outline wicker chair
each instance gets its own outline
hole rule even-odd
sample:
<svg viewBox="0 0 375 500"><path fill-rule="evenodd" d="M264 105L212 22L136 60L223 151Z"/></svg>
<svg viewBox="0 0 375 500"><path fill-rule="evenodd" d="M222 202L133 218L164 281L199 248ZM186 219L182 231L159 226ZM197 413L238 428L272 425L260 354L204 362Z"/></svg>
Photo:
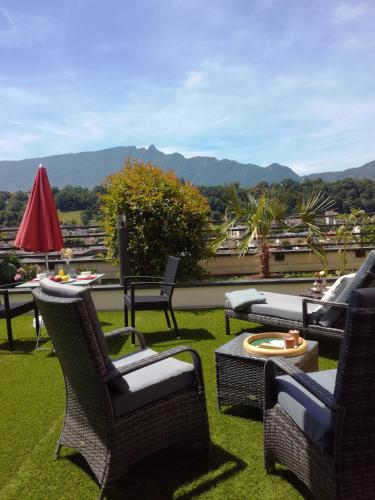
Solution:
<svg viewBox="0 0 375 500"><path fill-rule="evenodd" d="M128 326L128 311L130 311L131 317L131 326L135 329L135 311L144 310L162 310L165 316L168 328L171 327L168 311L170 311L177 339L178 337L178 328L172 305L172 297L174 289L176 274L180 258L169 256L167 262L164 277L140 276L123 276L124 288L124 320L125 326ZM135 292L136 288L144 288L157 287L161 292L157 295L141 295L137 296ZM134 343L134 336L131 341Z"/></svg>
<svg viewBox="0 0 375 500"><path fill-rule="evenodd" d="M14 347L13 338L13 333L11 321L13 318L34 310L36 332L37 338L39 335L40 327L38 310L34 301L32 300L24 302L14 302L10 300L9 294L9 290L15 287L18 283L12 283L0 286L0 296L4 302L0 304L0 318L6 320L8 343L9 350L12 351Z"/></svg>
<svg viewBox="0 0 375 500"><path fill-rule="evenodd" d="M267 292L262 292L266 299L266 303L258 303L250 306L250 310L240 311L228 307L224 310L226 334L230 335L230 319L239 319L244 321L258 323L268 326L284 329L298 329L305 337L313 339L317 337L324 337L341 341L343 337L343 328L345 321L343 313L347 308L347 303L352 290L373 286L375 273L375 250L371 250L352 280L343 288L334 301L324 302L316 299L290 295Z"/></svg>
<svg viewBox="0 0 375 500"><path fill-rule="evenodd" d="M277 461L292 471L310 490L317 499L375 499L375 304L375 289L361 289L353 291L349 302L347 320L337 369L306 374L280 358L274 358L267 361L265 369L265 392L264 430L265 464L267 472L272 472ZM276 370L286 373L282 376L276 376Z"/></svg>
<svg viewBox="0 0 375 500"><path fill-rule="evenodd" d="M56 284L48 280L42 280L40 289L35 289L33 293L63 371L66 389L66 407L64 423L56 451L57 457L62 446L69 446L79 451L87 461L101 488L99 498L103 498L104 490L126 472L134 463L151 454L175 443L194 440L201 441L206 449L210 449L210 439L200 356L192 348L181 346L159 353L145 347L143 335L130 328L123 328L106 335L107 339L121 334L136 333L141 348L136 352L112 361L109 357L107 345L88 289ZM180 361L171 357L188 351L193 357L193 364Z"/></svg>

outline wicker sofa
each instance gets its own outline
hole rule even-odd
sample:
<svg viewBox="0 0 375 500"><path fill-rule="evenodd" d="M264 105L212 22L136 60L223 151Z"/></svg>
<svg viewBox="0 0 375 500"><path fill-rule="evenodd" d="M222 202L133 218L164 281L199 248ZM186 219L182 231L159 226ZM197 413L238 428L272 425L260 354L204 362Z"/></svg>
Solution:
<svg viewBox="0 0 375 500"><path fill-rule="evenodd" d="M317 499L375 499L375 360L375 288L354 290L349 301L347 320L337 369L306 374L281 358L273 358L267 361L265 368L264 447L266 471L273 472L276 463L282 464L292 471L310 490ZM282 371L285 375L277 376Z"/></svg>
<svg viewBox="0 0 375 500"><path fill-rule="evenodd" d="M237 319L249 322L253 322L282 329L299 329L306 338L325 337L341 340L343 335L343 328L345 320L342 313L346 310L349 297L352 290L373 286L375 273L375 250L371 250L355 275L341 291L333 301L323 301L305 297L267 292L262 292L265 298L265 302L252 304L245 310L237 310L227 306L224 312L226 333L230 335L230 319Z"/></svg>
<svg viewBox="0 0 375 500"><path fill-rule="evenodd" d="M131 328L122 328L104 336L94 306L89 289L58 284L43 279L40 289L34 289L33 294L62 368L66 389L66 406L64 423L56 451L58 457L62 445L74 448L83 455L101 487L99 498L103 496L104 490L121 476L136 462L149 455L174 443L196 440L202 442L205 450L210 450L210 438L201 362L198 353L191 348L182 346L158 353L146 347L143 335ZM139 350L115 360L110 359L106 339L122 334L131 335L136 334L139 342ZM193 357L193 363L183 362L172 357L186 351Z"/></svg>

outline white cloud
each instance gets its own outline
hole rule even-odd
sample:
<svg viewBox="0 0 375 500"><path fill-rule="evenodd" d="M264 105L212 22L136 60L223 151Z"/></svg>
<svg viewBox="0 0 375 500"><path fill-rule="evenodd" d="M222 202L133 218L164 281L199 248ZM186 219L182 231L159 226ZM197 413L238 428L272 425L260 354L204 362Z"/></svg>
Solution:
<svg viewBox="0 0 375 500"><path fill-rule="evenodd" d="M37 93L24 88L12 86L0 86L0 98L5 99L12 101L20 102L31 105L40 104L44 102L47 102L47 98L44 96L42 96ZM2 102L3 106L4 106L4 101Z"/></svg>
<svg viewBox="0 0 375 500"><path fill-rule="evenodd" d="M345 22L354 20L364 16L368 10L368 4L364 2L343 2L335 9L334 13L334 17L335 21L340 22Z"/></svg>
<svg viewBox="0 0 375 500"><path fill-rule="evenodd" d="M22 37L15 24L8 10L0 6L0 46L3 46L7 48L18 46L21 42Z"/></svg>
<svg viewBox="0 0 375 500"><path fill-rule="evenodd" d="M188 75L184 82L183 86L189 89L194 89L201 86L204 80L204 76L202 72L196 71L191 71Z"/></svg>

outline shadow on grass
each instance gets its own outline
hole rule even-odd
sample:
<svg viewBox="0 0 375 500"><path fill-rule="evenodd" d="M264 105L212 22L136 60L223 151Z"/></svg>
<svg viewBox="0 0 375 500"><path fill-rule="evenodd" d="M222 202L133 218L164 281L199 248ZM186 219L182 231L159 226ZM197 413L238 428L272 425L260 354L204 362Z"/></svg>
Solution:
<svg viewBox="0 0 375 500"><path fill-rule="evenodd" d="M225 406L221 409L221 413L231 416L236 417L250 419L256 421L263 422L263 410L256 408L247 406L235 405L231 406L229 405Z"/></svg>
<svg viewBox="0 0 375 500"><path fill-rule="evenodd" d="M142 332L145 339L146 345L148 347L156 346L161 348L165 347L166 349L173 347L172 342L177 345L180 345L185 343L194 344L194 342L199 342L203 340L212 340L216 338L208 330L201 328L203 329L179 329L179 338L176 338L174 330L167 330L151 332ZM125 345L130 348L128 349L134 351L138 346L136 338L136 346L132 346L130 335L125 335L109 340L109 344L110 354L113 355L119 354Z"/></svg>
<svg viewBox="0 0 375 500"><path fill-rule="evenodd" d="M25 354L33 354L35 350L36 344L36 338L18 339L13 340L14 347L13 351L9 351L8 341L6 339L0 343L0 356L3 355L16 354L16 355L20 354L24 355ZM44 344L50 342L50 338L42 338L39 343L39 347L42 349Z"/></svg>
<svg viewBox="0 0 375 500"><path fill-rule="evenodd" d="M218 482L222 482L243 470L247 466L245 462L218 446L213 445L211 455L199 453L190 445L176 445L147 457L133 466L126 474L105 491L105 498L112 500L167 500L177 498L184 500L193 499L215 487ZM92 471L79 453L65 457L80 467L94 479ZM176 492L181 490L176 497Z"/></svg>
<svg viewBox="0 0 375 500"><path fill-rule="evenodd" d="M335 341L326 339L322 340L319 340L319 356L321 356L327 358L331 360L337 361L339 357L340 348L341 344L339 341Z"/></svg>
<svg viewBox="0 0 375 500"><path fill-rule="evenodd" d="M285 468L281 466L276 466L276 468L272 474L273 475L280 477L292 485L301 495L305 500L313 500L313 495L308 489L292 472Z"/></svg>

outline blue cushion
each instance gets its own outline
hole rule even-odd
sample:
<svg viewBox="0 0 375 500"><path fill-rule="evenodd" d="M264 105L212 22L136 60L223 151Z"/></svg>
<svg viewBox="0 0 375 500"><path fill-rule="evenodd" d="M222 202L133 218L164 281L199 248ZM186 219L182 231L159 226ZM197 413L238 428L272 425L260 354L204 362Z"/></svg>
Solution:
<svg viewBox="0 0 375 500"><path fill-rule="evenodd" d="M180 361L174 358L168 358L144 368L137 370L122 377L127 386L127 390L120 390L112 385L111 392L115 413L117 417L141 407L191 385L195 382L195 373L193 364ZM113 362L115 367L125 366L129 364L154 355L156 352L150 349L145 349L121 358Z"/></svg>
<svg viewBox="0 0 375 500"><path fill-rule="evenodd" d="M304 388L290 376L285 375L276 378L276 382L277 400L280 405L304 433L323 451L331 451L333 441L331 419L331 411L327 408L315 397ZM333 394L336 380L336 370L328 370L324 371L310 373L307 375L317 382L326 389Z"/></svg>
<svg viewBox="0 0 375 500"><path fill-rule="evenodd" d="M254 288L248 288L250 289L240 290L225 293L225 297L226 301L230 307L236 311L246 311L251 304L260 303L267 301L266 300L263 294L259 292Z"/></svg>

